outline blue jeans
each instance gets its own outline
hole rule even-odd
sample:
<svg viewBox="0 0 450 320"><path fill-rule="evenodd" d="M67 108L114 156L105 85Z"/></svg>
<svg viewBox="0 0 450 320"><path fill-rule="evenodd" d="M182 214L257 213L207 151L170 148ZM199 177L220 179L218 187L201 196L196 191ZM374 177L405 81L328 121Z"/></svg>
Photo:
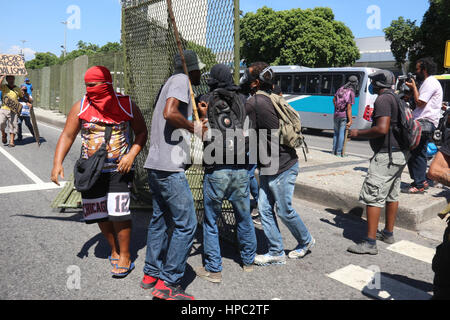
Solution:
<svg viewBox="0 0 450 320"><path fill-rule="evenodd" d="M282 238L276 217L274 208L276 204L278 216L287 227L297 241L300 246L305 245L312 240L311 235L298 214L292 206L292 200L295 186L295 182L299 171L299 166L297 162L296 164L286 171L277 175L267 176L260 176L260 193L258 207L264 232L268 240L269 250L269 254L273 256L278 256L283 254L284 250Z"/></svg>
<svg viewBox="0 0 450 320"><path fill-rule="evenodd" d="M146 259L144 269L145 274L161 279L171 284L175 285L179 284L184 274L188 255L192 246L197 225L197 221L192 194L184 172L166 172L155 170L148 170L148 176L150 188L152 193L153 213L148 229ZM170 226L175 226L171 238L169 239L168 231Z"/></svg>
<svg viewBox="0 0 450 320"><path fill-rule="evenodd" d="M342 154L345 137L345 133L347 122L347 118L339 118L335 117L334 120L334 128L333 149L333 153L338 155Z"/></svg>
<svg viewBox="0 0 450 320"><path fill-rule="evenodd" d="M248 265L252 264L256 255L257 244L255 231L250 212L249 181L248 171L245 169L231 169L224 167L205 174L204 179L204 187L203 191L205 216L204 217L203 227L205 262L205 270L212 272L222 272L222 260L220 251L219 236L217 221L218 217L222 214L222 204L225 199L229 200L232 204L237 226L237 236L239 244L241 258L244 265Z"/></svg>
<svg viewBox="0 0 450 320"><path fill-rule="evenodd" d="M253 198L255 205L256 205L258 201L259 191L259 187L258 182L255 177L255 172L257 165L255 164L253 165L249 165L248 174L249 174L250 186L250 192Z"/></svg>

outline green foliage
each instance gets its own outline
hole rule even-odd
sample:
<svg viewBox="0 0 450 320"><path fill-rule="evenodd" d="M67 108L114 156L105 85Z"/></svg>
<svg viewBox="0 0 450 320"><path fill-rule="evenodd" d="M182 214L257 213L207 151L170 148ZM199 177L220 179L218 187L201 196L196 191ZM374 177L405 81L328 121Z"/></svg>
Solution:
<svg viewBox="0 0 450 320"><path fill-rule="evenodd" d="M25 65L27 69L38 69L56 64L57 64L59 60L57 56L52 53L49 52L45 53L36 53L34 59L25 63Z"/></svg>
<svg viewBox="0 0 450 320"><path fill-rule="evenodd" d="M344 23L334 20L334 14L330 8L296 9L281 11L276 11L264 6L255 13L247 13L241 20L241 55L245 60L247 64L257 61L265 61L273 65L300 65L310 67L334 67L352 65L360 56L359 51L354 41L354 37L351 31Z"/></svg>
<svg viewBox="0 0 450 320"><path fill-rule="evenodd" d="M417 37L419 33L419 27L416 26L415 21L405 20L404 17L399 17L398 20L392 21L390 26L384 29L386 41L387 40L391 42L391 50L396 60L397 67L401 68L406 61L407 60L409 51L413 48L417 40Z"/></svg>
<svg viewBox="0 0 450 320"><path fill-rule="evenodd" d="M123 48L121 44L116 42L109 42L101 47L95 44L89 43L84 42L80 40L77 44L77 49L66 54L66 58L62 54L59 58L54 54L49 52L45 53L37 53L34 59L30 61L26 62L26 68L31 69L37 69L57 64L62 64L67 61L72 60L80 56L84 55L88 55L90 56L98 54L102 54L121 51Z"/></svg>
<svg viewBox="0 0 450 320"><path fill-rule="evenodd" d="M444 63L445 47L446 41L450 39L450 0L429 0L430 6L425 14L420 27L416 27L414 23L401 17L391 23L391 27L385 29L386 39L391 40L390 37L396 41L392 48L395 57L397 62L401 61L404 55L405 51L409 51L410 70L415 72L415 65L417 60L424 57L432 57L437 64L438 69L438 73L444 73L445 71L443 67Z"/></svg>
<svg viewBox="0 0 450 320"><path fill-rule="evenodd" d="M410 59L415 68L415 63L419 58L426 57L432 57L437 64L438 69L438 73L445 73L444 66L445 45L447 40L450 40L450 0L430 0L430 7L424 16L417 39L417 44Z"/></svg>

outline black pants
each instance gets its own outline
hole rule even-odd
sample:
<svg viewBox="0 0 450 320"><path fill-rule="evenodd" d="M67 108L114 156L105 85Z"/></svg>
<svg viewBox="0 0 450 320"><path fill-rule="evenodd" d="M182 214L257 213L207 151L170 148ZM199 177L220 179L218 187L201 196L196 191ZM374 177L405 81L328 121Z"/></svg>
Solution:
<svg viewBox="0 0 450 320"><path fill-rule="evenodd" d="M450 300L450 217L448 221L449 225L446 230L444 236L443 243L437 247L435 256L434 256L432 264L432 269L435 273L433 284L433 291L434 293L433 300Z"/></svg>
<svg viewBox="0 0 450 320"><path fill-rule="evenodd" d="M21 140L22 140L23 136L22 135L22 124L24 121L26 125L30 132L33 136L34 138L34 132L33 127L31 122L31 118L28 116L20 116L18 120L18 139Z"/></svg>

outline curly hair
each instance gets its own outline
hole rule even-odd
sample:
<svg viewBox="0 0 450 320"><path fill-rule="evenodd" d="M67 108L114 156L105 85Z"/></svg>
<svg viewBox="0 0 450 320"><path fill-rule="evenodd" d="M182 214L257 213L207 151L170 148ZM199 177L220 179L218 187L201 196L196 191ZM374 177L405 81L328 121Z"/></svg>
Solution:
<svg viewBox="0 0 450 320"><path fill-rule="evenodd" d="M428 74L429 75L433 75L435 74L437 70L437 66L436 64L431 57L428 57L420 59L416 62L420 65L421 70L426 70Z"/></svg>
<svg viewBox="0 0 450 320"><path fill-rule="evenodd" d="M269 67L269 66L270 65L265 62L255 62L250 65L250 68L252 68L252 70L251 74L253 78L261 80L260 79L260 75L265 69ZM263 90L272 90L273 86L272 82L273 80L269 72L266 72L262 77L266 80L261 82L260 88Z"/></svg>

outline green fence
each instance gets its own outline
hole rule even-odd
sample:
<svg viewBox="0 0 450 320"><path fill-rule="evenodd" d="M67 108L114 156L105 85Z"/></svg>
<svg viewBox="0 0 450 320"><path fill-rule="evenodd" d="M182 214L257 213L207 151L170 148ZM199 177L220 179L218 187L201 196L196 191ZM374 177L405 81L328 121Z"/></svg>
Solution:
<svg viewBox="0 0 450 320"><path fill-rule="evenodd" d="M122 27L122 40L125 50L125 83L126 91L142 110L147 126L151 127L152 112L156 97L161 87L173 72L173 59L178 50L174 33L174 27L168 13L167 0L123 0ZM176 23L184 49L193 49L207 66L203 71L203 84L194 88L196 95L204 93L208 90L206 83L210 68L217 63L224 63L235 69L235 78L239 77L239 45L239 33L238 29L239 11L239 0L171 0ZM194 165L186 172L194 198L197 214L200 223L203 218L203 168L199 165ZM143 168L148 152L149 142L146 147L137 158L136 164L137 172L135 184L139 194L146 198L150 195L147 179L147 174ZM226 202L219 223L222 234L234 241L234 217L230 203ZM202 157L202 142L194 137L192 142L192 157L199 161Z"/></svg>
<svg viewBox="0 0 450 320"><path fill-rule="evenodd" d="M34 105L41 108L55 110L67 115L74 103L82 98L85 93L84 75L88 68L97 65L105 66L110 70L113 77L114 88L118 92L125 93L123 61L123 52L119 53L100 54L89 56L81 56L73 60L68 61L61 65L55 65L33 70L28 70L28 76L33 84L34 92L33 90ZM18 83L22 83L24 79L17 79Z"/></svg>

